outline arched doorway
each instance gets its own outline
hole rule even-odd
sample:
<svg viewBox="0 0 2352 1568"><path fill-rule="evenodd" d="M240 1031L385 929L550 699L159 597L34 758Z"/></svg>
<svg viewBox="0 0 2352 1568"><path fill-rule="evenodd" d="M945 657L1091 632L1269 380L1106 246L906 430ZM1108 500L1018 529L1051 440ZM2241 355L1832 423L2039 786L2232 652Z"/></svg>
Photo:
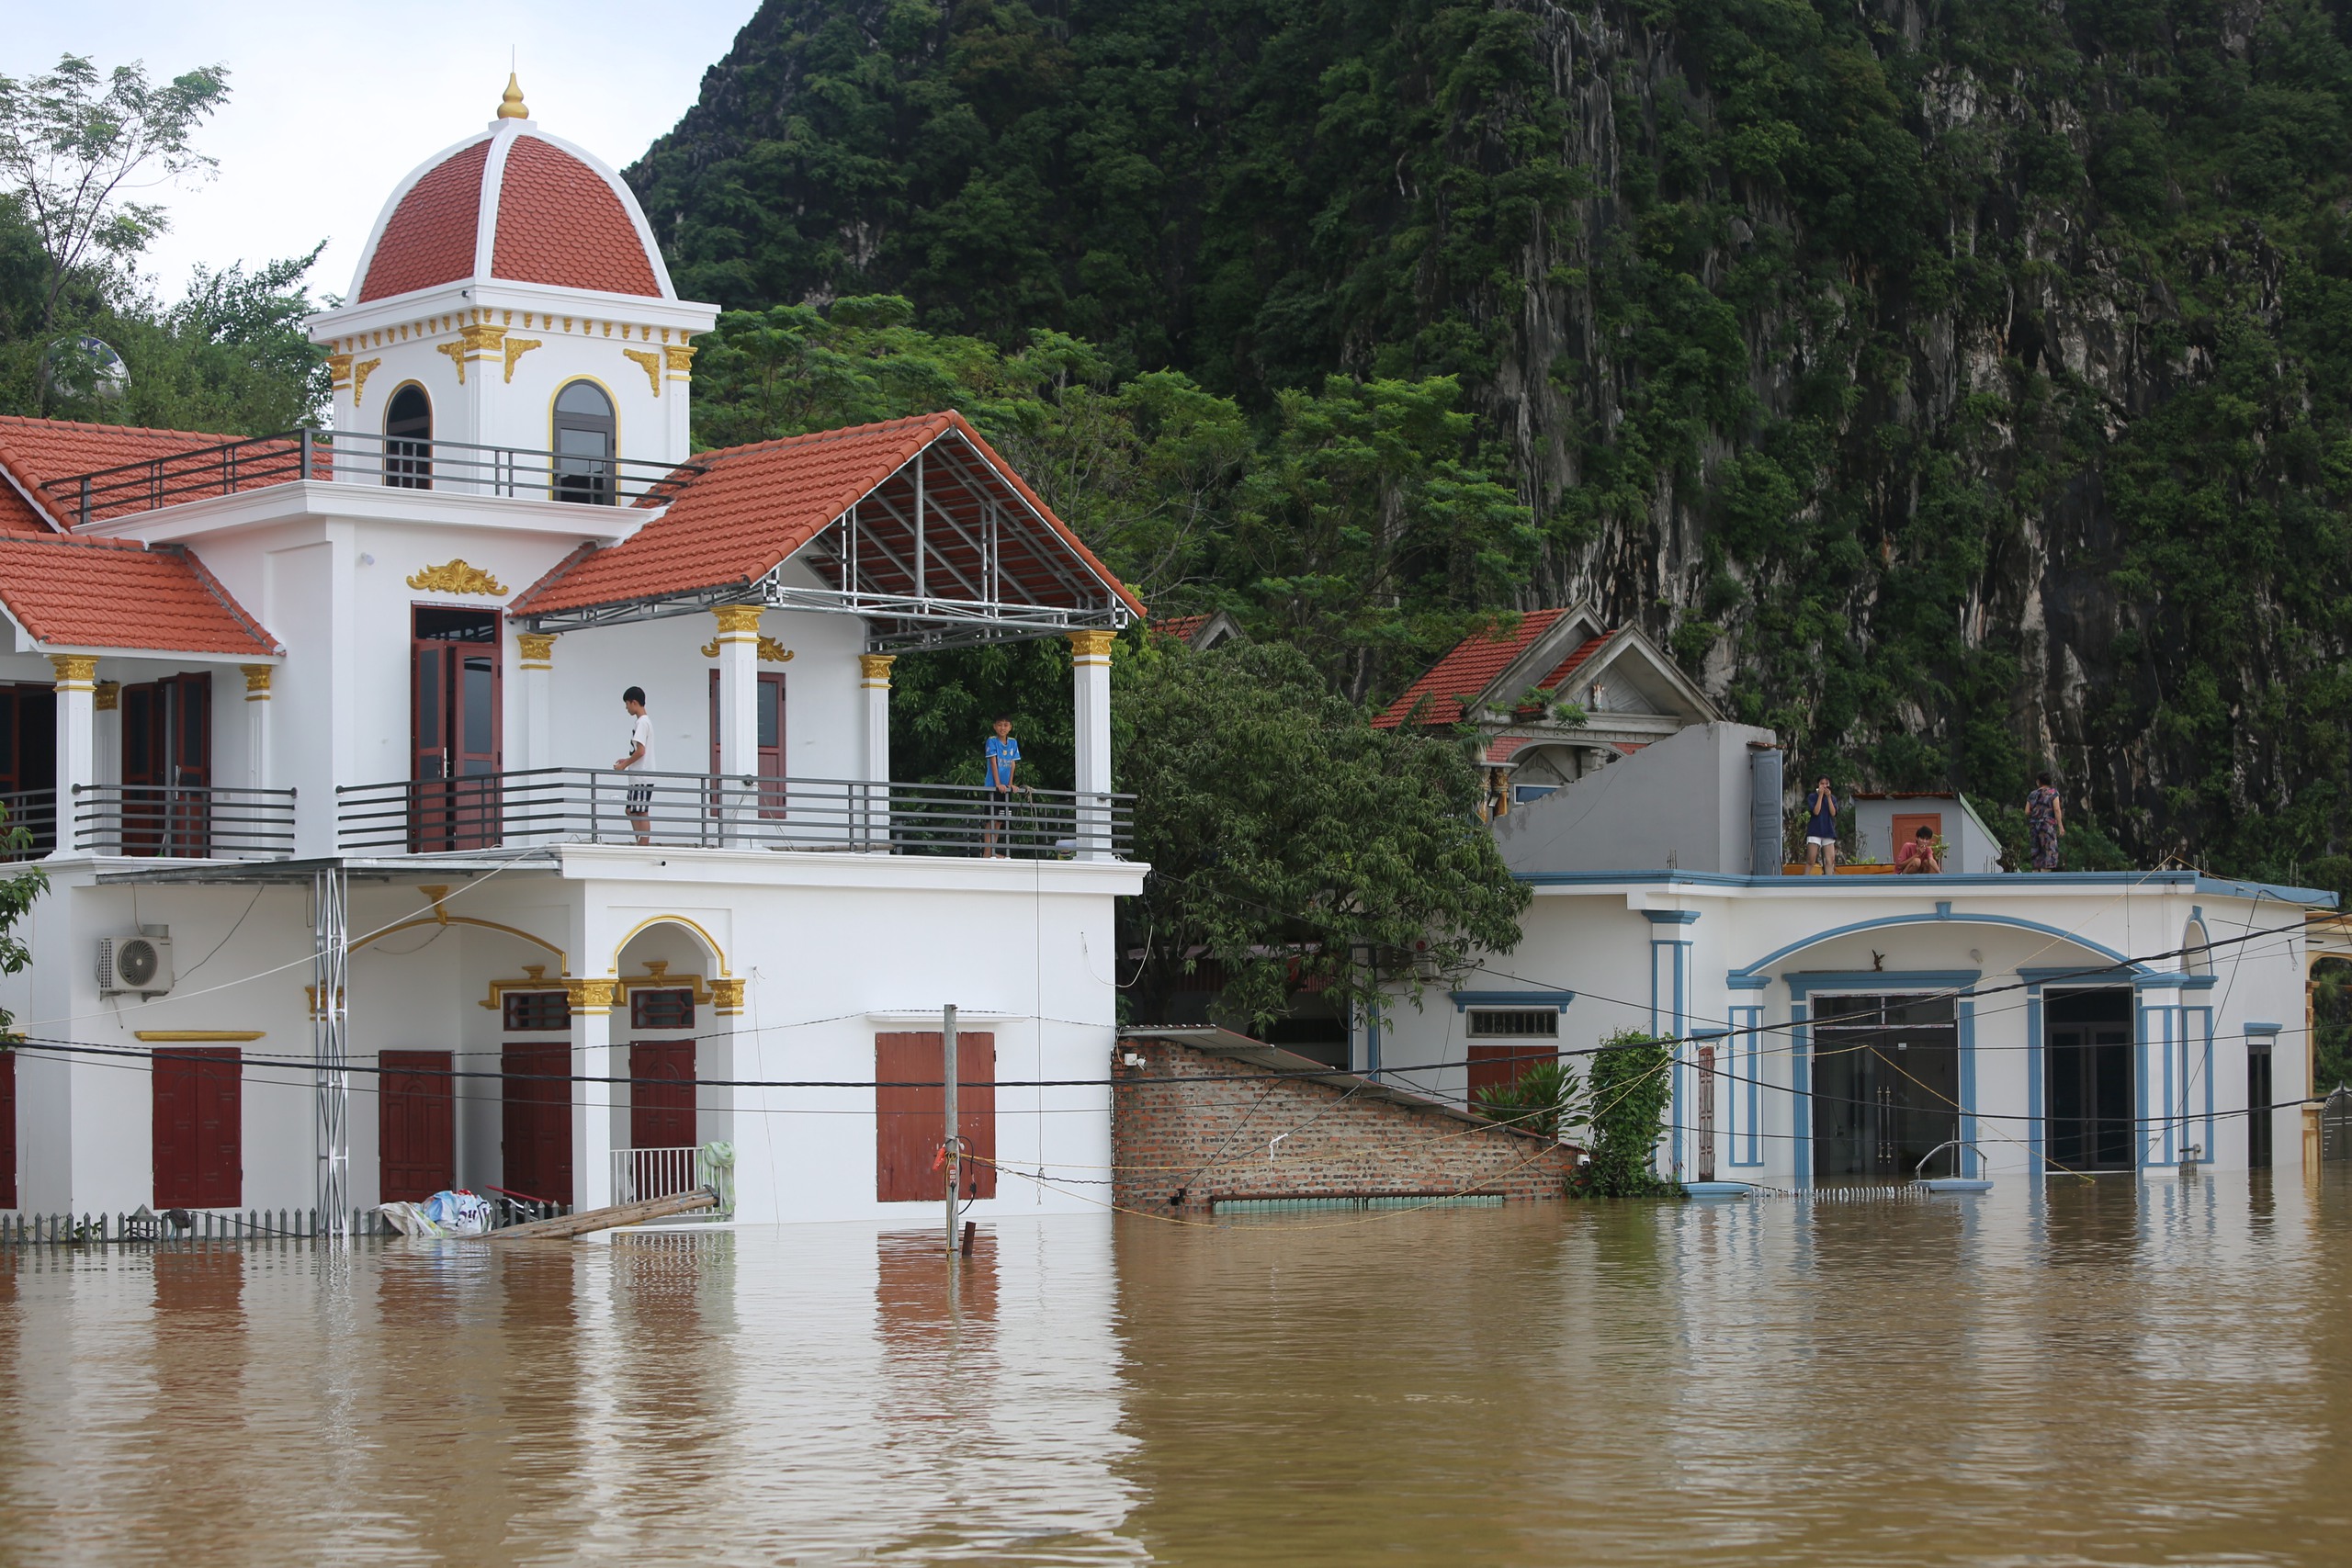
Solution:
<svg viewBox="0 0 2352 1568"><path fill-rule="evenodd" d="M552 416L553 486L556 500L583 503L610 504L615 500L614 465L617 446L616 416L610 396L595 382L582 378L568 382L557 394Z"/></svg>
<svg viewBox="0 0 2352 1568"><path fill-rule="evenodd" d="M618 956L619 992L615 1000L613 1040L628 1082L615 1096L616 1145L613 1190L616 1203L661 1197L714 1181L726 1190L726 1171L714 1168L714 1158L732 1141L732 1095L724 1083L732 1076L731 1021L718 1012L729 993L721 958L695 926L663 919L642 927L625 942Z"/></svg>
<svg viewBox="0 0 2352 1568"><path fill-rule="evenodd" d="M423 489L432 486L432 412L429 398L421 386L411 381L397 389L389 401L385 420L384 484L391 487Z"/></svg>

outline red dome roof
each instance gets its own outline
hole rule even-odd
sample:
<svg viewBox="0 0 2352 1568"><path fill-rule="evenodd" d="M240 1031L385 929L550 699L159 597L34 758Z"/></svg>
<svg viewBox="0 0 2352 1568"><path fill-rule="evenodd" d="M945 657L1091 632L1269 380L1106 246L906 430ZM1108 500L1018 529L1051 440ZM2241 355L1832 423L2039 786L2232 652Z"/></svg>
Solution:
<svg viewBox="0 0 2352 1568"><path fill-rule="evenodd" d="M361 302L478 277L662 299L673 298L633 197L615 173L579 151L510 121L439 156L402 184L362 262L355 297ZM494 204L494 222L482 223L484 200Z"/></svg>

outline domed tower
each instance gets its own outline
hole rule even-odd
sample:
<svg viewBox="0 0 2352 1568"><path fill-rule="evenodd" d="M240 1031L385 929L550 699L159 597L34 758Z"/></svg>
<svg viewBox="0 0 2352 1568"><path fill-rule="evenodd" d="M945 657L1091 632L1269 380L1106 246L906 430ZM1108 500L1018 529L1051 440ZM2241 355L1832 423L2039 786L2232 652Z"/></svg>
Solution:
<svg viewBox="0 0 2352 1568"><path fill-rule="evenodd" d="M616 173L589 152L538 130L512 75L490 129L429 158L393 189L360 255L346 304L309 320L311 340L330 348L335 431L385 438L380 457L388 482L608 502L635 489L627 476L689 457L692 340L716 321L715 306L679 300L639 202ZM345 462L371 470L380 458L375 443L354 443ZM555 454L535 463L466 450L469 446Z"/></svg>

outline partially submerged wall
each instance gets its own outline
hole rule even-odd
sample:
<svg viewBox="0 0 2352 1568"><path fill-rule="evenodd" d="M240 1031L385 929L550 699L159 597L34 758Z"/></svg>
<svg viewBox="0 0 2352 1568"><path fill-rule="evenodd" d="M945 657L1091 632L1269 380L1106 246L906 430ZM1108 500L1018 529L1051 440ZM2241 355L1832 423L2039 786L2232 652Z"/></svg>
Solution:
<svg viewBox="0 0 2352 1568"><path fill-rule="evenodd" d="M1558 1198L1575 1152L1547 1139L1487 1123L1432 1103L1398 1102L1337 1083L1284 1076L1178 1043L1138 1040L1121 1042L1113 1062L1114 1197L1122 1207L1206 1209L1219 1199L1497 1194L1511 1199Z"/></svg>

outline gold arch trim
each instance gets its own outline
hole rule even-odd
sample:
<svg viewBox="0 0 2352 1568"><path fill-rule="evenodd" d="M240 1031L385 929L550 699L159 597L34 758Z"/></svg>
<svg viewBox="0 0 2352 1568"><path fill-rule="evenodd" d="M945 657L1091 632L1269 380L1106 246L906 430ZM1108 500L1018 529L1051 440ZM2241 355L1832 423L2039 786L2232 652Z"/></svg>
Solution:
<svg viewBox="0 0 2352 1568"><path fill-rule="evenodd" d="M620 954L636 936L659 924L675 924L690 930L701 940L717 961L720 976L731 975L722 946L697 922L683 915L664 914L646 919L634 927L616 944L608 967L617 973Z"/></svg>
<svg viewBox="0 0 2352 1568"><path fill-rule="evenodd" d="M142 1043L248 1043L265 1038L265 1031L202 1030L143 1030L134 1032L135 1037Z"/></svg>
<svg viewBox="0 0 2352 1568"><path fill-rule="evenodd" d="M355 950L398 933L427 926L466 925L497 931L518 938L555 955L560 966L569 964L562 948L523 929L477 918L441 912L431 912L382 929L352 944Z"/></svg>

